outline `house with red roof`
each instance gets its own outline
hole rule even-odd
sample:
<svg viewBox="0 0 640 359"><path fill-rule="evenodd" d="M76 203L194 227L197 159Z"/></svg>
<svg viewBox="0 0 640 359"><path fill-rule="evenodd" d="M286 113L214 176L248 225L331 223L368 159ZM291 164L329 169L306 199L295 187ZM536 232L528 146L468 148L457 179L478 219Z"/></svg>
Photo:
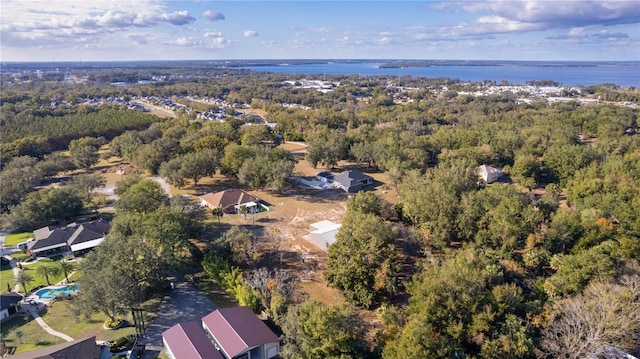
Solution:
<svg viewBox="0 0 640 359"><path fill-rule="evenodd" d="M218 308L203 318L200 324L196 321L177 324L164 332L162 334L166 351L172 359L269 359L279 356L279 338L267 325L263 323L251 309L247 307Z"/></svg>
<svg viewBox="0 0 640 359"><path fill-rule="evenodd" d="M198 359L225 359L216 348L205 332L199 321L188 321L190 322L179 323L162 333L163 343L169 358L177 359L181 358Z"/></svg>

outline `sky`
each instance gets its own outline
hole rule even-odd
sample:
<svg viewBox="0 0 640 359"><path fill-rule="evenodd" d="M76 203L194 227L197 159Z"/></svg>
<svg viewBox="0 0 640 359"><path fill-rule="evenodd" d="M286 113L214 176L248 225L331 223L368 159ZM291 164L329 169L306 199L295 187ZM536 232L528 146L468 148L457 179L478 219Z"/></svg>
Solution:
<svg viewBox="0 0 640 359"><path fill-rule="evenodd" d="M392 1L319 1L301 0L297 1L117 0L68 0L64 1L0 0L0 61L109 61L156 60L309 59L439 59L462 60L519 60L640 61L640 1L575 0Z"/></svg>

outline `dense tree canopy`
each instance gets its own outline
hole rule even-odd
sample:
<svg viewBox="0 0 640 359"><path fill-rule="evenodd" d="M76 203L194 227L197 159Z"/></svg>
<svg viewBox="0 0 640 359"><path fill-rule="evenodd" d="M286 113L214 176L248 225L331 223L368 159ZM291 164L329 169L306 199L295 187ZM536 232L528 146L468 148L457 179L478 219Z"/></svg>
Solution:
<svg viewBox="0 0 640 359"><path fill-rule="evenodd" d="M393 247L395 235L392 226L373 214L357 212L350 212L345 218L336 236L336 242L329 247L327 269L325 276L330 286L340 289L348 301L362 307L368 308L377 303L385 296L393 294L398 290L397 275L397 255Z"/></svg>
<svg viewBox="0 0 640 359"><path fill-rule="evenodd" d="M361 321L355 314L344 306L328 307L317 301L312 300L290 308L286 316L280 325L283 330L284 344L281 355L286 359L301 358L311 359L332 358L363 358L367 348L363 339L364 327Z"/></svg>

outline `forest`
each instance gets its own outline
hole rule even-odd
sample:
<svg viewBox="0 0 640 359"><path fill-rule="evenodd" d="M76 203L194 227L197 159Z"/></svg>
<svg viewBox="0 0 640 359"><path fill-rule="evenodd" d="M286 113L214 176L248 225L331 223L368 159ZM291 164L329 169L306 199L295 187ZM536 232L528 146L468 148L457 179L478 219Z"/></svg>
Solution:
<svg viewBox="0 0 640 359"><path fill-rule="evenodd" d="M341 293L346 304L330 306L301 294L293 273L260 266L262 254L255 250L253 233L236 225L215 239L202 251L189 245L188 239L198 237L204 216L222 216L165 196L154 182L135 177L118 183L113 227L104 243L83 261L82 293L115 293L100 304L79 300L78 312L103 311L113 318L165 285L168 271L200 267L243 304L265 313L281 331L283 358L608 358L640 352L640 138L637 109L611 102L583 105L577 103L517 102L515 93L476 97L456 92L480 86L444 79L398 78L392 87L387 78L330 77L341 84L331 93L284 86L285 75L224 71L225 75L203 71L200 77L118 88L100 85L108 75L97 72L88 83L73 85L44 81L11 86L0 93L2 148L0 202L3 229L30 228L73 221L74 216L97 209L90 191L105 184L98 176L78 176L64 186L46 187L58 174L90 168L102 158L116 157L147 175L160 175L178 189L219 173L251 189L278 192L295 185L291 180L296 159L276 145L281 141L303 141L308 147L304 158L314 167L330 169L345 161L384 175L392 200L366 191L350 197L336 243L329 248L324 279ZM208 96L246 104L265 113L265 120L276 127L252 124L241 115L222 122L198 120L194 111L167 120L116 105L87 106L81 100L90 98L151 96ZM582 95L637 102L638 90L609 86L582 88ZM489 184L478 180L475 169L482 164L503 168L502 180ZM305 105L311 109L284 107L283 103ZM53 110L51 101L65 103ZM116 257L131 259L125 266Z"/></svg>

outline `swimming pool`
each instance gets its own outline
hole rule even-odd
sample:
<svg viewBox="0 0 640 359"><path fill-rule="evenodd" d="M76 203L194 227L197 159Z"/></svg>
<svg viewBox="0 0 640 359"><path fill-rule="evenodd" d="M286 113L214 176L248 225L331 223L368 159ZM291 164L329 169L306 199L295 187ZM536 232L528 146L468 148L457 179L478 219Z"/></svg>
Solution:
<svg viewBox="0 0 640 359"><path fill-rule="evenodd" d="M53 299L59 296L67 296L73 294L79 290L78 284L69 284L71 285L57 286L51 286L43 288L35 292L35 295L39 297L40 300L48 300Z"/></svg>

